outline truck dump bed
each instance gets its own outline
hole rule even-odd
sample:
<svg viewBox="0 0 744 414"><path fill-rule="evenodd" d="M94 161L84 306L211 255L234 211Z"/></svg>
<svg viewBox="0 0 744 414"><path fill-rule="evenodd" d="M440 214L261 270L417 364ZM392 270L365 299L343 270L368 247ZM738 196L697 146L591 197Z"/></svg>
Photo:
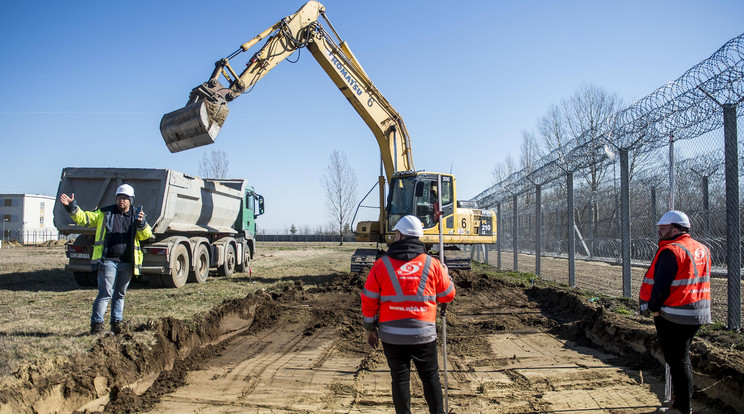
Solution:
<svg viewBox="0 0 744 414"><path fill-rule="evenodd" d="M221 184L218 180L202 179L171 170L160 169L108 168L64 168L61 176L54 208L54 223L61 234L95 234L95 229L75 225L59 200L60 194L74 195L79 207L85 210L92 211L105 206L115 204L115 193L118 186L125 183L133 186L135 191L134 206L142 206L154 234L183 233L203 234L210 233L236 233L234 226L241 210L244 195L240 185L233 183L229 186Z"/></svg>

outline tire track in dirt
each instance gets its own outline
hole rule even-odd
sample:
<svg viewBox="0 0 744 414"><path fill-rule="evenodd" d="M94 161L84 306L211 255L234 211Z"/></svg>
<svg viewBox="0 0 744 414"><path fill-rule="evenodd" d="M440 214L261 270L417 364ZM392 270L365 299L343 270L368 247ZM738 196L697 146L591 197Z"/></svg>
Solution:
<svg viewBox="0 0 744 414"><path fill-rule="evenodd" d="M233 340L223 353L205 364L203 368L189 372L185 385L165 396L150 410L154 413L178 413L183 412L222 413L243 412L270 413L326 412L371 413L392 411L389 372L381 351L365 348L359 313L358 287L350 281L338 281L349 285L306 290L301 299L277 305L272 326L246 333ZM558 338L548 331L558 324L543 315L537 303L530 300L522 290L502 282L469 276L458 281L458 297L448 310L448 394L450 407L456 412L527 413L552 411L565 412L646 413L660 404L648 384L641 384L636 374L611 365L614 356ZM427 410L416 373L411 374L412 408L417 411ZM440 368L444 362L440 347Z"/></svg>

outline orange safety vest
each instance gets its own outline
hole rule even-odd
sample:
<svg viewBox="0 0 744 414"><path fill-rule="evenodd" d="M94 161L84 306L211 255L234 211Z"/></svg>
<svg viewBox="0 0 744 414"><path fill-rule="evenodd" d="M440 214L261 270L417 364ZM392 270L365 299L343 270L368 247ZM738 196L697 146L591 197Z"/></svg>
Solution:
<svg viewBox="0 0 744 414"><path fill-rule="evenodd" d="M435 325L437 304L451 302L455 295L455 287L449 277L445 277L440 262L436 259L423 253L409 261L400 260L384 256L374 263L361 293L362 309L365 329L373 331L379 322L380 328L380 341L391 344L422 344L436 340L436 329Z"/></svg>
<svg viewBox="0 0 744 414"><path fill-rule="evenodd" d="M677 263L677 272L670 287L670 295L664 302L660 310L661 316L675 323L693 325L711 323L710 305L711 307L710 282L711 258L709 249L704 245L696 241L688 234L684 234L674 240L659 240L659 248L644 278L639 295L641 311L645 311L648 307L654 283L654 274L659 254L666 249L670 250L675 256Z"/></svg>

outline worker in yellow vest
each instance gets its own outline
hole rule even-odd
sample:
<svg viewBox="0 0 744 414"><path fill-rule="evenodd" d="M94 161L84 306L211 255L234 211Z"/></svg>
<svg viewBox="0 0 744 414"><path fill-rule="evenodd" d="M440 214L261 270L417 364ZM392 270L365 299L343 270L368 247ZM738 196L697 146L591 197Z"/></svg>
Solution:
<svg viewBox="0 0 744 414"><path fill-rule="evenodd" d="M98 294L93 305L90 335L105 334L104 317L110 301L111 305L110 327L113 334L121 333L125 294L133 275L139 275L144 257L140 247L140 241L149 239L152 235L152 230L145 220L145 213L140 209L136 213L133 208L134 190L130 184L122 184L116 190L116 204L100 208L94 211L85 211L78 207L73 195L61 194L60 201L75 223L82 226L97 227L91 263L98 268L97 284Z"/></svg>

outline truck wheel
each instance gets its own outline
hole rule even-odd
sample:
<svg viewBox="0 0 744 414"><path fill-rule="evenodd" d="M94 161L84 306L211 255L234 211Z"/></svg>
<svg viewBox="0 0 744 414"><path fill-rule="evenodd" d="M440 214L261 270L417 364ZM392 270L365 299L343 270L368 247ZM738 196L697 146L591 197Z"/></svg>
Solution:
<svg viewBox="0 0 744 414"><path fill-rule="evenodd" d="M190 265L189 256L187 248L182 244L178 244L175 249L172 257L171 258L170 268L171 272L170 277L164 277L163 280L165 287L171 287L180 288L187 282Z"/></svg>
<svg viewBox="0 0 744 414"><path fill-rule="evenodd" d="M242 263L237 265L236 268L237 272L242 273L244 273L249 272L250 268L250 251L248 247L245 247L244 251L244 255Z"/></svg>
<svg viewBox="0 0 744 414"><path fill-rule="evenodd" d="M73 275L76 281L79 286L88 287L97 287L97 272L89 272L73 271Z"/></svg>
<svg viewBox="0 0 744 414"><path fill-rule="evenodd" d="M223 264L218 268L219 274L229 278L233 275L235 271L236 259L235 247L231 244L226 245L225 260Z"/></svg>
<svg viewBox="0 0 744 414"><path fill-rule="evenodd" d="M206 246L200 243L196 250L193 263L195 268L189 273L188 282L191 283L203 283L207 280L209 273L210 261L209 252Z"/></svg>

